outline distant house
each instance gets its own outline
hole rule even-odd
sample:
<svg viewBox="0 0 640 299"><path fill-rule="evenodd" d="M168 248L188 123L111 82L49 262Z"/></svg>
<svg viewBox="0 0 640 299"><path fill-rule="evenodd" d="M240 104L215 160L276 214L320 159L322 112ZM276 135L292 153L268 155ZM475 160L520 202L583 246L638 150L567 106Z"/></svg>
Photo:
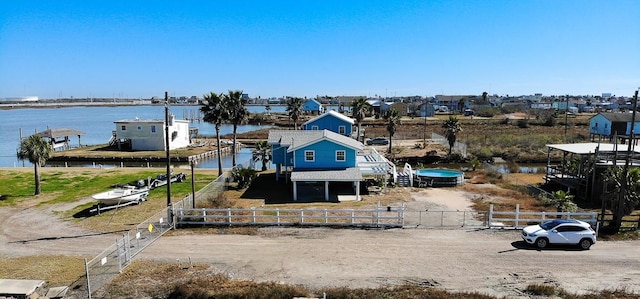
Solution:
<svg viewBox="0 0 640 299"><path fill-rule="evenodd" d="M162 119L151 119L145 120L137 119L115 121L116 129L109 144L117 144L121 148L123 144L128 145L129 149L135 151L156 151L165 150L165 121ZM185 120L176 120L172 114L169 123L169 149L173 149L185 147L190 144L189 127L189 122Z"/></svg>
<svg viewBox="0 0 640 299"><path fill-rule="evenodd" d="M407 103L401 102L382 102L380 108L381 112L384 112L388 110L395 109L397 110L400 116L407 116L409 113L409 106Z"/></svg>
<svg viewBox="0 0 640 299"><path fill-rule="evenodd" d="M269 132L268 142L272 148L273 162L276 166L276 180L279 180L282 171L290 171L289 177L293 185L293 200L297 201L299 190L304 194L317 193L317 189L324 189L323 196L325 200L329 200L329 185L350 186L355 194L355 199L360 200L360 183L363 179L362 172L357 166L357 154L365 148L363 144L349 137L324 129L325 130L273 130Z"/></svg>
<svg viewBox="0 0 640 299"><path fill-rule="evenodd" d="M597 136L601 140L604 136L610 140L615 136L622 138L628 137L631 133L632 113L624 113L602 112L590 118L589 123L589 132L592 139ZM636 115L634 123L634 134L640 133L640 115Z"/></svg>
<svg viewBox="0 0 640 299"><path fill-rule="evenodd" d="M432 103L423 103L418 106L418 109L416 113L416 116L423 117L431 117L435 116L435 113L436 109L434 104Z"/></svg>
<svg viewBox="0 0 640 299"><path fill-rule="evenodd" d="M304 112L314 114L320 114L324 112L324 106L318 101L314 99L309 99L303 104L302 109Z"/></svg>
<svg viewBox="0 0 640 299"><path fill-rule="evenodd" d="M353 119L342 114L338 112L332 110L323 114L311 119L301 125L304 130L328 130L344 136L351 136L354 123Z"/></svg>

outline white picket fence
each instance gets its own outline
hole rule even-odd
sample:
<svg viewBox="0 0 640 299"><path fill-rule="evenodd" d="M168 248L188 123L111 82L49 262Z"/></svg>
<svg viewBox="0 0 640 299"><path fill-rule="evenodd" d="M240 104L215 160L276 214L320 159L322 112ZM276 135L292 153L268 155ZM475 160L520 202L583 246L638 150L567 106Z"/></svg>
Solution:
<svg viewBox="0 0 640 299"><path fill-rule="evenodd" d="M493 210L493 205L490 205L488 224L488 228L515 228L513 229L521 228L536 223L541 223L545 221L558 218L569 219L575 219L584 221L589 223L593 226L597 226L597 213L593 212L579 212L581 213L573 212L521 212L519 205L516 205L515 211L511 212L498 212Z"/></svg>
<svg viewBox="0 0 640 299"><path fill-rule="evenodd" d="M240 209L199 209L181 208L177 209L174 217L176 227L193 226L316 226L340 226L385 228L404 227L404 207L400 206L393 207L377 207L373 209L266 209L262 208Z"/></svg>

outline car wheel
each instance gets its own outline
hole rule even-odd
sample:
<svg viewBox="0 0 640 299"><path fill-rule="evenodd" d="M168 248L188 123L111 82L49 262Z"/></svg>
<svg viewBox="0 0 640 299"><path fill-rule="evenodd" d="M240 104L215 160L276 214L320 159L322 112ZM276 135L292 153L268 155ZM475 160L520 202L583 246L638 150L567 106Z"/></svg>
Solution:
<svg viewBox="0 0 640 299"><path fill-rule="evenodd" d="M591 240L587 239L582 239L579 244L581 248L581 249L585 250L589 250L592 244Z"/></svg>
<svg viewBox="0 0 640 299"><path fill-rule="evenodd" d="M538 238L536 241L536 246L541 249L547 247L548 243L548 240L545 238Z"/></svg>

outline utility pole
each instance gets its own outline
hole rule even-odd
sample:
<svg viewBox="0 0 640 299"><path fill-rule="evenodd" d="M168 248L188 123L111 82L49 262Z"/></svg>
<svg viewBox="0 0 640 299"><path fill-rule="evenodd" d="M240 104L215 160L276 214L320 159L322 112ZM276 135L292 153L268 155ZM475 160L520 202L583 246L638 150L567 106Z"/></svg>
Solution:
<svg viewBox="0 0 640 299"><path fill-rule="evenodd" d="M568 120L568 113L569 101L569 97L567 94L565 100L566 101L565 110L565 122L564 139L565 144L567 142L567 138Z"/></svg>
<svg viewBox="0 0 640 299"><path fill-rule="evenodd" d="M627 179L630 161L631 156L633 152L634 142L635 144L634 135L634 130L637 104L638 90L636 90L634 95L633 104L632 117L629 137L628 142L627 154L625 160L622 176L622 183L621 190L619 194L617 205L617 210L614 216L616 221L615 225L617 229L621 226L622 210L622 204L624 200L628 187L628 179Z"/></svg>
<svg viewBox="0 0 640 299"><path fill-rule="evenodd" d="M165 91L165 144L166 162L167 196L168 220L169 225L173 222L171 202L171 182L170 159L170 142L169 137L170 139L169 128L169 105L168 92Z"/></svg>

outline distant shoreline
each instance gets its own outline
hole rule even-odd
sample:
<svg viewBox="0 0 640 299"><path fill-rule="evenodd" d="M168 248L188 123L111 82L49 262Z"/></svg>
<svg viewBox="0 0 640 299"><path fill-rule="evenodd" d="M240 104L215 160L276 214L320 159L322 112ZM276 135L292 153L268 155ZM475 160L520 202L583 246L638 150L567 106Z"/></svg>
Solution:
<svg viewBox="0 0 640 299"><path fill-rule="evenodd" d="M126 101L108 102L104 101L90 102L60 102L56 101L38 102L24 102L0 103L0 110L24 109L33 108L55 108L78 107L108 107L131 106L164 106L164 102L158 103L153 103L147 100L128 100ZM199 106L199 104L187 103L174 103L169 106ZM266 106L266 104L248 104L245 106ZM287 106L284 104L269 104L269 106Z"/></svg>

